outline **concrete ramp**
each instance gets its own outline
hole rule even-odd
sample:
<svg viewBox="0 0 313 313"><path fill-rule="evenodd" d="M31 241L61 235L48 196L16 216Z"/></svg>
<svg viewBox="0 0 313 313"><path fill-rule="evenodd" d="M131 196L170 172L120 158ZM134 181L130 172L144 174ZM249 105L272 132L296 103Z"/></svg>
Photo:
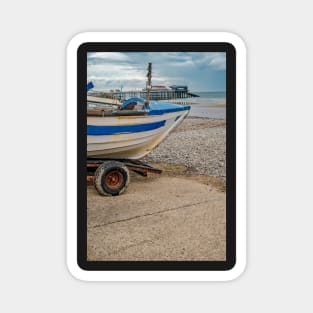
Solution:
<svg viewBox="0 0 313 313"><path fill-rule="evenodd" d="M169 260L226 260L226 194L199 182L185 178L160 176L155 175L147 178L134 176L125 194L117 197L103 197L97 194L93 186L88 186L88 260Z"/></svg>

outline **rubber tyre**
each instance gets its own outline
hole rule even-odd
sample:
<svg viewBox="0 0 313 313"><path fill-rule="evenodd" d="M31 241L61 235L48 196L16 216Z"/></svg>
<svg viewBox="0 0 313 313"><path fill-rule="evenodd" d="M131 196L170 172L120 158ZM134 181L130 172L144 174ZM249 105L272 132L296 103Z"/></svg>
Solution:
<svg viewBox="0 0 313 313"><path fill-rule="evenodd" d="M94 180L93 182L95 188L100 195L107 196L116 196L122 194L126 189L130 181L130 176L128 168L124 164L120 162L114 161L105 161L99 166L95 172Z"/></svg>

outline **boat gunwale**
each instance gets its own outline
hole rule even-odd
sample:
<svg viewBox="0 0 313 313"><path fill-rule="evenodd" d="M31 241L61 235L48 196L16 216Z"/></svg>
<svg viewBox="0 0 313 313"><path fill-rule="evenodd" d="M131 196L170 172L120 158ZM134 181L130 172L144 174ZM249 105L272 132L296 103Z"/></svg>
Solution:
<svg viewBox="0 0 313 313"><path fill-rule="evenodd" d="M129 110L110 111L106 111L99 109L99 111L97 112L92 112L87 110L87 116L97 116L108 117L112 116L116 117L121 116L142 116L149 115L147 116L160 115L171 113L185 111L189 111L191 107L187 105L183 106L178 107L159 109L153 109L153 108L149 110L135 110L137 111Z"/></svg>

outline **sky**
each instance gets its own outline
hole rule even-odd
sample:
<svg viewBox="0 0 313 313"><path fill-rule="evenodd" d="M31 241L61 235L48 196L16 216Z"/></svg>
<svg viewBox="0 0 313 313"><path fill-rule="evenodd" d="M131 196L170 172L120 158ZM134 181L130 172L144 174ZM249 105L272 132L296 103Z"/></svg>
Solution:
<svg viewBox="0 0 313 313"><path fill-rule="evenodd" d="M96 90L107 90L120 88L122 86L123 90L138 89L145 88L148 63L152 61L152 85L187 85L190 91L226 91L226 53L222 52L89 52L87 55L87 80L93 82Z"/></svg>

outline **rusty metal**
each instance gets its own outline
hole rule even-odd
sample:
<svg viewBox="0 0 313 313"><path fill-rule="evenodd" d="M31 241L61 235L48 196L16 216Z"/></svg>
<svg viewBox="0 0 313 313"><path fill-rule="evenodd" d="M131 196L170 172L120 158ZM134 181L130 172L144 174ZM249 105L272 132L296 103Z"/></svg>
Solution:
<svg viewBox="0 0 313 313"><path fill-rule="evenodd" d="M88 164L87 162L87 167L90 168L98 168L101 163L90 163Z"/></svg>
<svg viewBox="0 0 313 313"><path fill-rule="evenodd" d="M93 182L94 176L90 175L87 175L87 182Z"/></svg>
<svg viewBox="0 0 313 313"><path fill-rule="evenodd" d="M105 177L105 184L111 189L116 189L120 188L123 182L123 176L121 172L117 170L113 170L115 171L110 171Z"/></svg>
<svg viewBox="0 0 313 313"><path fill-rule="evenodd" d="M146 177L148 173L160 174L163 172L160 169L153 167L138 160L132 160L123 159L119 160L115 160L122 163L127 166L128 169L142 176ZM106 161L110 161L110 159L88 159L87 162L87 168L88 172L87 181L91 181L93 180L93 176L89 175L94 173L97 168L104 162ZM113 175L111 178L107 178L112 181L111 182L107 182L108 186L112 185L113 187L111 188L114 188L115 182L120 180L120 178L115 177L114 179ZM122 175L121 173L118 174Z"/></svg>
<svg viewBox="0 0 313 313"><path fill-rule="evenodd" d="M124 163L129 169L137 172L150 173L148 172L158 174L162 173L162 170L155 168L152 167L147 165L140 165L128 163Z"/></svg>

